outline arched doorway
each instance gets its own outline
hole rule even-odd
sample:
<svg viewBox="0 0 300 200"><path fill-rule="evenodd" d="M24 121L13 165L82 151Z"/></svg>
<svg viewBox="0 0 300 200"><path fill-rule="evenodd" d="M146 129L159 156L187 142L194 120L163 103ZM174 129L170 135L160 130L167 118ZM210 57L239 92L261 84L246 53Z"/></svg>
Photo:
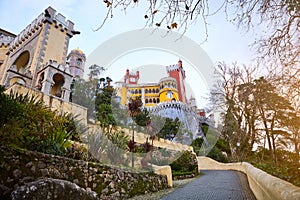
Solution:
<svg viewBox="0 0 300 200"><path fill-rule="evenodd" d="M25 85L26 83L23 78L22 78L18 76L15 77L14 76L11 80L10 78L9 84L12 85L15 83L19 83L20 84Z"/></svg>
<svg viewBox="0 0 300 200"><path fill-rule="evenodd" d="M24 71L28 64L30 59L30 55L29 51L26 51L22 52L14 62L13 65L17 66L16 67L17 72L22 73L24 73Z"/></svg>
<svg viewBox="0 0 300 200"><path fill-rule="evenodd" d="M65 82L65 79L63 75L58 73L54 74L53 78L54 84L51 89L50 94L56 96L60 98L63 96L62 91L63 93L62 88Z"/></svg>

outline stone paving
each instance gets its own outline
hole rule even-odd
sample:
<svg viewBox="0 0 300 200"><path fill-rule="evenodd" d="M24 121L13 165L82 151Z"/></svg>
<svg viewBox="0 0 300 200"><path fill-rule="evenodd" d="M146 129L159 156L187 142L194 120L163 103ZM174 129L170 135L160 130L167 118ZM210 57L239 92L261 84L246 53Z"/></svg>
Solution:
<svg viewBox="0 0 300 200"><path fill-rule="evenodd" d="M176 190L161 198L163 200L198 200L241 200L245 199L254 200L256 199L249 187L247 180L246 175L240 172L227 170L201 170L201 176L182 187L177 189Z"/></svg>

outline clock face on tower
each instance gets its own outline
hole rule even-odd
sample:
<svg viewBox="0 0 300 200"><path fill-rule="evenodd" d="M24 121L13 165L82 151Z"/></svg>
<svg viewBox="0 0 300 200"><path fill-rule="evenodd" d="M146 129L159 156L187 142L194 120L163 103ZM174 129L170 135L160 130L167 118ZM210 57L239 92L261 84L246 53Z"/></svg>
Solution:
<svg viewBox="0 0 300 200"><path fill-rule="evenodd" d="M135 82L135 78L131 77L130 80L130 82Z"/></svg>

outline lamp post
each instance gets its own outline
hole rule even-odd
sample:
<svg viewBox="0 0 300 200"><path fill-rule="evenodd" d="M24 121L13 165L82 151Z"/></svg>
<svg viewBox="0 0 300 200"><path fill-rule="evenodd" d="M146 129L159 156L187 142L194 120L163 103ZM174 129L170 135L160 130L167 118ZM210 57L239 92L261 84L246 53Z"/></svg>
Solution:
<svg viewBox="0 0 300 200"><path fill-rule="evenodd" d="M241 146L240 142L237 142L237 145L238 151L239 160L242 164L241 151Z"/></svg>
<svg viewBox="0 0 300 200"><path fill-rule="evenodd" d="M133 154L135 142L134 144L134 122L132 122L132 141L133 147L131 151L133 152L131 152L132 160L132 168L134 168L134 154Z"/></svg>

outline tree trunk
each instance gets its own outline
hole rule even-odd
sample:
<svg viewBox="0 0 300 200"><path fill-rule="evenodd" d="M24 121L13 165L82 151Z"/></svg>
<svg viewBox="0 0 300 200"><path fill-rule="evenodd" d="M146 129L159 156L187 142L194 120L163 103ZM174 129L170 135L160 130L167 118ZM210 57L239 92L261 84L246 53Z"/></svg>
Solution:
<svg viewBox="0 0 300 200"><path fill-rule="evenodd" d="M271 152L272 157L274 160L273 144L272 146L271 139L269 129L267 123L267 121L264 114L265 114L263 108L260 108L260 114L262 118L265 129L266 137L267 135L268 146Z"/></svg>
<svg viewBox="0 0 300 200"><path fill-rule="evenodd" d="M271 123L270 131L272 142L273 154L273 158L276 165L277 163L277 158L276 147L275 138L273 133L274 125L274 118L273 116Z"/></svg>

